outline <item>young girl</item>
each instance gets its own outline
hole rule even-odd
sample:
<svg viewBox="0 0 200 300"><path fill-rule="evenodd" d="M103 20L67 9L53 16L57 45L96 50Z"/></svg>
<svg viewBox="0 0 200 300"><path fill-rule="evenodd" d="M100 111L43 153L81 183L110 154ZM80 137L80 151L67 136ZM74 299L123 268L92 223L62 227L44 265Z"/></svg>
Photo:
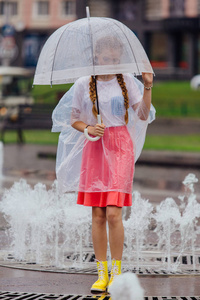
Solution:
<svg viewBox="0 0 200 300"><path fill-rule="evenodd" d="M92 206L92 236L95 255L97 261L98 279L91 287L91 292L104 292L112 283L114 278L121 273L121 266L124 238L124 230L122 220L122 206L132 206L132 187L134 172L134 165L143 145L147 125L150 121L149 116L151 105L151 89L153 85L153 73L142 73L144 88L141 83L130 74L100 75L93 77L81 77L75 83L71 94L71 126L80 133L74 144L66 141L69 135L67 125L60 139L57 160L57 177L59 186L62 192L73 190L78 186L78 195L77 204L88 206ZM97 65L110 64L119 64L121 52L115 43L109 42L109 47L106 43L95 51L95 60ZM111 276L109 280L107 261L107 239L109 240L112 262ZM85 139L83 133L86 127L90 135L101 137L98 141L92 142ZM97 124L96 92L97 87L102 124ZM57 120L65 117L59 117L60 103L53 114L54 126L61 126ZM109 234L107 238L106 223L108 222ZM81 175L77 178L72 175L77 172Z"/></svg>

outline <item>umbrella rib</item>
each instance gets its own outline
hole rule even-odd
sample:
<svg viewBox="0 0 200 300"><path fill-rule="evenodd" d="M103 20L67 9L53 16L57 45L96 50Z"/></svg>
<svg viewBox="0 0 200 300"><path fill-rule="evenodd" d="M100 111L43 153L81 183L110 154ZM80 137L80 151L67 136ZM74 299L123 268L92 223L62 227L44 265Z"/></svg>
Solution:
<svg viewBox="0 0 200 300"><path fill-rule="evenodd" d="M71 24L69 23L67 27L67 28L65 28L60 36L55 49L53 60L51 74L51 76L50 83L52 87L52 83L53 71L55 62L55 58L59 43L65 31L69 29L68 28L69 28Z"/></svg>
<svg viewBox="0 0 200 300"><path fill-rule="evenodd" d="M91 46L92 57L93 65L93 70L94 76L93 74L95 84L96 100L97 106L97 111L99 116L99 104L98 97L97 86L95 72L94 57L93 41L92 29L91 28L90 17L86 18L88 19L88 25L90 34Z"/></svg>
<svg viewBox="0 0 200 300"><path fill-rule="evenodd" d="M94 56L93 41L93 36L91 26L90 20L90 16L88 16L87 19L88 21L89 33L91 45L92 60L93 62L93 71L95 77L94 61Z"/></svg>

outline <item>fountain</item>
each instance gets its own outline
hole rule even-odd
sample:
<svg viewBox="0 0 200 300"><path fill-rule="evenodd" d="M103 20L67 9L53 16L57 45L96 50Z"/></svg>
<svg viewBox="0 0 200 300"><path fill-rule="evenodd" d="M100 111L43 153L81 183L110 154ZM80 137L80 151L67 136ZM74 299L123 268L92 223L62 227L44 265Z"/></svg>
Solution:
<svg viewBox="0 0 200 300"><path fill-rule="evenodd" d="M180 219L181 215L178 206L174 200L173 198L167 198L156 207L156 212L154 216L155 221L156 219L157 226L155 230L157 234L158 238L158 248L160 249L162 248L165 252L164 258L167 262L167 269L170 270L171 264L171 251L176 245L177 244L176 239L173 239L174 234L178 231L178 226L180 223ZM175 244L173 243L175 240Z"/></svg>
<svg viewBox="0 0 200 300"><path fill-rule="evenodd" d="M131 210L130 217L126 220L124 222L125 232L126 236L127 248L125 251L125 253L128 259L128 265L131 266L131 262L135 257L136 259L136 266L138 270L139 268L139 260L143 258L142 257L143 244L144 244L151 218L153 209L153 205L152 205L146 200L142 199L140 194L138 193L140 192L137 192L133 193L133 207L132 205ZM133 248L135 245L135 253L133 252ZM131 254L134 254L132 258Z"/></svg>
<svg viewBox="0 0 200 300"><path fill-rule="evenodd" d="M197 202L195 193L194 192L194 183L197 183L198 181L194 174L189 174L185 179L183 182L186 188L186 196L181 198L183 210L180 224L181 240L181 246L182 246L181 250L182 252L187 251L191 251L191 257L194 271L196 268L196 262L198 258L196 254L196 250L198 246L197 243L197 237L200 232L200 228L198 224L198 220L200 216L200 204Z"/></svg>
<svg viewBox="0 0 200 300"><path fill-rule="evenodd" d="M89 228L91 222L90 217L90 212L85 207L74 205L76 196L75 194L59 195L58 192L56 182L52 185L51 190L47 190L45 184L37 183L33 189L25 180L21 179L19 182L15 182L11 189L5 191L1 204L1 210L7 217L8 222L10 226L8 233L12 241L11 245L14 255L17 260L26 260L30 262L34 262L40 264L45 263L47 259L49 264L53 264L58 267L62 266L62 253L70 248L73 253L77 252L81 254L82 242L88 240ZM81 257L80 262L83 262Z"/></svg>
<svg viewBox="0 0 200 300"><path fill-rule="evenodd" d="M58 193L57 182L53 183L52 187L48 190L44 184L38 183L32 188L26 181L21 179L12 186L9 190L5 190L0 203L0 211L5 215L9 225L7 233L11 241L9 249L10 261L27 264L36 264L45 268L61 270L81 270L89 268L94 264L94 254L92 249L91 230L91 208L76 205L76 193L70 193L62 195ZM199 239L200 229L198 222L200 215L200 205L197 201L193 186L198 180L194 174L189 174L183 182L186 192L178 198L176 202L173 198L166 198L156 208L147 200L143 199L138 191L133 193L133 206L126 209L124 216L125 237L123 262L124 270L134 270L138 272L142 269L151 270L152 268L166 272L177 272L188 269L200 272L199 262L200 256L200 243ZM4 256L4 262L8 264L8 255Z"/></svg>

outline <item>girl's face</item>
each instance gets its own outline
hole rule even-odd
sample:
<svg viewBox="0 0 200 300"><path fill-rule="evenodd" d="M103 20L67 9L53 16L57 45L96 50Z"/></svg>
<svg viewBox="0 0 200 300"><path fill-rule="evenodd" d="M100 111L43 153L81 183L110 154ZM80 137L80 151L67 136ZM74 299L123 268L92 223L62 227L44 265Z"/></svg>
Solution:
<svg viewBox="0 0 200 300"><path fill-rule="evenodd" d="M120 63L120 53L118 49L108 48L110 49L103 49L101 53L97 55L96 54L97 60L97 64L100 65L115 65Z"/></svg>

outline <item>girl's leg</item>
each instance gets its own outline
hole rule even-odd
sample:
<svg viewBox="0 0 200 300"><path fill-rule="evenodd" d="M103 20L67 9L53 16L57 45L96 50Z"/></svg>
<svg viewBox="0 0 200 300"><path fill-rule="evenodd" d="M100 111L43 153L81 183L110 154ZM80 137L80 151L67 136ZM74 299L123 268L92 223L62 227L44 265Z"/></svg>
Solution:
<svg viewBox="0 0 200 300"><path fill-rule="evenodd" d="M107 259L107 240L106 221L106 208L96 207L92 207L92 233L93 245L96 259L99 261L106 261Z"/></svg>
<svg viewBox="0 0 200 300"><path fill-rule="evenodd" d="M120 261L122 258L123 249L124 237L124 229L122 219L122 208L115 206L107 206L106 211L106 215L108 223L109 229L109 241L111 254L111 258Z"/></svg>
<svg viewBox="0 0 200 300"><path fill-rule="evenodd" d="M109 280L108 275L107 254L107 241L106 220L106 208L94 207L92 209L92 236L95 255L95 256L97 260L98 280L93 284L91 288L91 292L104 292L106 291Z"/></svg>
<svg viewBox="0 0 200 300"><path fill-rule="evenodd" d="M109 283L107 288L109 293L110 287L111 286L115 277L121 274L121 262L123 250L124 236L124 229L122 219L122 208L121 208L114 206L107 206L107 208L106 212L109 229L109 241L111 254L112 262L111 274Z"/></svg>

